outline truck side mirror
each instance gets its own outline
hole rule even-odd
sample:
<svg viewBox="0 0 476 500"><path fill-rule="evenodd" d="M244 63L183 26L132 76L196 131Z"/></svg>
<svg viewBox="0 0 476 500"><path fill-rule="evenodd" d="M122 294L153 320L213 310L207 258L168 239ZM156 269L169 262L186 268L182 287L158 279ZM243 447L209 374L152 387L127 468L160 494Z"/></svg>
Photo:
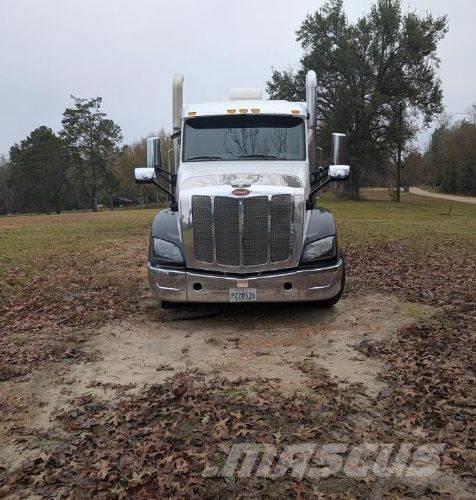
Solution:
<svg viewBox="0 0 476 500"><path fill-rule="evenodd" d="M150 168L155 169L156 167L160 168L161 164L161 160L160 139L157 137L151 137L147 139L147 167Z"/></svg>
<svg viewBox="0 0 476 500"><path fill-rule="evenodd" d="M347 139L346 134L338 133L333 133L331 141L331 164L328 170L328 176L334 181L344 181L348 179L350 171L350 167L347 163Z"/></svg>
<svg viewBox="0 0 476 500"><path fill-rule="evenodd" d="M350 171L350 166L348 165L330 165L328 171L328 176L334 181L344 181L348 179Z"/></svg>
<svg viewBox="0 0 476 500"><path fill-rule="evenodd" d="M331 165L346 165L347 163L346 159L347 147L347 139L346 134L340 133L333 133L331 140Z"/></svg>
<svg viewBox="0 0 476 500"><path fill-rule="evenodd" d="M154 168L150 168L149 167L145 168L135 168L134 172L135 182L139 184L154 183L155 176L155 172Z"/></svg>

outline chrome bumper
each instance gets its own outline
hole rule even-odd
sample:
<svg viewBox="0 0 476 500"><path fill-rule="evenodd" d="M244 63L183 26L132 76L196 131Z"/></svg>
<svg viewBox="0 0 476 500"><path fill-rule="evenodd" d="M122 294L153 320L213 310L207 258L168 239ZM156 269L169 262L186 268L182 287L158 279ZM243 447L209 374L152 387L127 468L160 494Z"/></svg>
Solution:
<svg viewBox="0 0 476 500"><path fill-rule="evenodd" d="M257 289L257 302L288 302L325 300L334 297L340 291L343 271L343 262L340 258L337 263L328 267L277 272L270 274L245 278L216 275L192 271L175 270L152 266L148 263L148 272L149 282L153 295L158 299L173 302L207 302L212 303L229 302L229 288L245 287ZM201 289L197 290L197 283L201 284Z"/></svg>

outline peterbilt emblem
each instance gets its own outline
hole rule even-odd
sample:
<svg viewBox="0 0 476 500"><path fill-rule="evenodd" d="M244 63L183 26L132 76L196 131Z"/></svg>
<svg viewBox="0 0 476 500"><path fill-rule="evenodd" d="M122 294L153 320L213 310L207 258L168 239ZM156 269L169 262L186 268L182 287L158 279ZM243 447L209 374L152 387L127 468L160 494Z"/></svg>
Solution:
<svg viewBox="0 0 476 500"><path fill-rule="evenodd" d="M250 190L243 188L237 188L232 191L232 193L236 196L246 196L250 194Z"/></svg>

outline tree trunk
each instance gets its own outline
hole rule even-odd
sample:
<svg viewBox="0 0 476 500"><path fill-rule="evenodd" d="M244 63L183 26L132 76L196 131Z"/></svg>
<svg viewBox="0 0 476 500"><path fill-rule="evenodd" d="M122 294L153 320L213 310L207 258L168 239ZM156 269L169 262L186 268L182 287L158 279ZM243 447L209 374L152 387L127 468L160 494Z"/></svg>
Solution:
<svg viewBox="0 0 476 500"><path fill-rule="evenodd" d="M93 161L92 164L92 204L93 204L92 208L94 212L98 212L97 196L98 178L96 166L95 161ZM92 151L92 147L91 145L91 149Z"/></svg>
<svg viewBox="0 0 476 500"><path fill-rule="evenodd" d="M397 165L396 184L397 182L396 202L400 202L400 195L401 173L401 167L402 145L403 147L402 140L403 116L403 104L400 103L398 110L399 115L398 119L399 127L399 133L397 149Z"/></svg>
<svg viewBox="0 0 476 500"><path fill-rule="evenodd" d="M53 204L57 215L61 213L61 197L57 189L54 193L54 197Z"/></svg>
<svg viewBox="0 0 476 500"><path fill-rule="evenodd" d="M91 206L92 210L95 212L99 211L98 210L97 195L96 184L94 183L92 187Z"/></svg>
<svg viewBox="0 0 476 500"><path fill-rule="evenodd" d="M355 164L351 164L351 167L349 179L343 183L343 188L340 197L347 199L360 200L360 167Z"/></svg>

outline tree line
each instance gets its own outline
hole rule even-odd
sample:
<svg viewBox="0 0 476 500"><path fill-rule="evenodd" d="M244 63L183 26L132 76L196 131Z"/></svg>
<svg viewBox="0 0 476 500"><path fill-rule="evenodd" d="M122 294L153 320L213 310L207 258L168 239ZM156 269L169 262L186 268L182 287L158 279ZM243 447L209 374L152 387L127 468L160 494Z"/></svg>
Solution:
<svg viewBox="0 0 476 500"><path fill-rule="evenodd" d="M427 146L423 151L413 151L406 157L404 173L417 184L429 185L443 192L468 195L476 195L476 103L467 114L466 118L451 125L450 116L442 116L438 125L433 132Z"/></svg>
<svg viewBox="0 0 476 500"><path fill-rule="evenodd" d="M319 10L307 16L295 34L304 51L298 69L273 70L266 87L271 99L305 100L305 75L310 68L316 72L318 80L317 105L319 142L323 149L323 158L329 157L330 136L332 132L346 132L349 138L349 162L352 166L350 182L342 184L345 197L358 198L360 186L394 184L396 169L403 152L402 184L428 183L448 192L475 193L475 122L476 108L472 109L472 118L451 126L442 116L442 86L438 75L439 61L437 53L438 44L448 31L447 18L402 11L401 0L377 0L366 15L351 23L343 9L343 0L328 0ZM99 209L97 207L160 202L161 193L152 187L135 185L132 176L133 168L145 162L145 139L121 147L121 128L107 117L101 108L102 98L84 99L72 96L73 105L64 111L61 131L56 134L46 126L38 127L25 139L11 148L9 159L0 160L0 213L60 211L66 209ZM412 145L419 129L418 122L428 127L435 118L441 119L425 151L419 152ZM169 134L161 130L162 165L167 165L172 142Z"/></svg>
<svg viewBox="0 0 476 500"><path fill-rule="evenodd" d="M9 159L0 158L0 214L34 212L59 212L63 210L88 209L95 211L102 206L110 207L162 202L159 191L149 186L137 186L132 177L133 168L145 164L145 138L130 145L119 146L122 140L121 127L109 119L101 108L102 97L86 99L72 96L73 104L63 112L62 128L58 134L46 126L41 126L32 131L27 138L10 148ZM172 146L171 138L163 129L159 134L164 152L163 165L168 166L168 152Z"/></svg>

